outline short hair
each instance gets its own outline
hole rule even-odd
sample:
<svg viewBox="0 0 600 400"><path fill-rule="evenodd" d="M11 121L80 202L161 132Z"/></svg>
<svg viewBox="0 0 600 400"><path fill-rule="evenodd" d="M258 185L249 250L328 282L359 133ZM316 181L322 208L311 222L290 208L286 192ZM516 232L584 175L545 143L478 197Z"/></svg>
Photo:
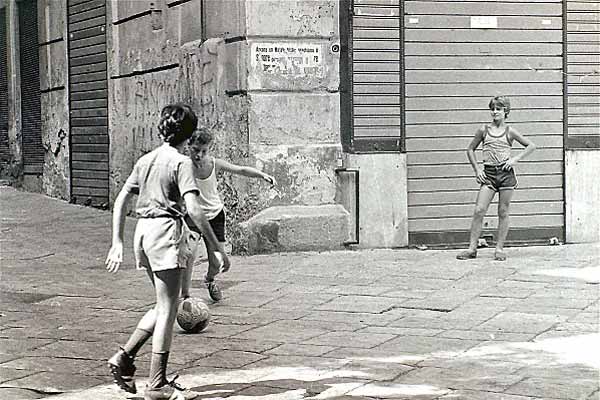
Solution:
<svg viewBox="0 0 600 400"><path fill-rule="evenodd" d="M206 145L211 144L214 138L213 135L208 128L204 127L199 127L192 135L189 141L189 144Z"/></svg>
<svg viewBox="0 0 600 400"><path fill-rule="evenodd" d="M495 106L499 106L504 108L505 112L505 117L508 117L509 114L511 109L510 101L508 97L504 96L494 96L490 101L488 106L490 110Z"/></svg>
<svg viewBox="0 0 600 400"><path fill-rule="evenodd" d="M180 144L191 137L197 126L198 120L196 115L193 110L189 105L182 103L174 103L166 106L162 109L158 129L163 140L174 146L176 146Z"/></svg>

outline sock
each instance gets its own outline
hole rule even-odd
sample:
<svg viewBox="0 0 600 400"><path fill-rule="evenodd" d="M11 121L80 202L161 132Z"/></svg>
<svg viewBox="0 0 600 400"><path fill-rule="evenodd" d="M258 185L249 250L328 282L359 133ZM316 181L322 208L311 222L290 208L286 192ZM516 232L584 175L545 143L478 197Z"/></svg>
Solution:
<svg viewBox="0 0 600 400"><path fill-rule="evenodd" d="M152 335L152 332L142 329L136 328L123 348L126 353L131 357L134 358L140 349Z"/></svg>
<svg viewBox="0 0 600 400"><path fill-rule="evenodd" d="M168 350L167 352L157 352L159 353L152 352L150 369L149 380L149 387L154 389L159 388L163 386L167 383L166 375L166 371L169 354Z"/></svg>

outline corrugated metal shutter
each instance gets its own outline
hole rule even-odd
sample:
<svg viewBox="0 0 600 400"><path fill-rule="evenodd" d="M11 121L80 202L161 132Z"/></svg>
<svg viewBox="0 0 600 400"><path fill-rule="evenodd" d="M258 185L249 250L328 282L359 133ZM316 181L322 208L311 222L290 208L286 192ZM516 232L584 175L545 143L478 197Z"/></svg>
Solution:
<svg viewBox="0 0 600 400"><path fill-rule="evenodd" d="M402 106L401 21L401 0L355 0L353 5L351 46L352 50L352 104L353 126L350 150L358 152L400 151L402 144Z"/></svg>
<svg viewBox="0 0 600 400"><path fill-rule="evenodd" d="M8 130L8 76L7 41L6 18L6 9L2 8L0 11L0 163L9 160Z"/></svg>
<svg viewBox="0 0 600 400"><path fill-rule="evenodd" d="M21 104L22 122L22 146L24 170L24 174L41 174L43 169L44 157L41 135L41 115L39 67L39 56L37 10L37 0L32 0L18 2L20 50Z"/></svg>
<svg viewBox="0 0 600 400"><path fill-rule="evenodd" d="M470 225L477 193L479 189L464 151L479 126L490 121L488 103L491 96L503 94L511 98L513 107L508 122L538 145L538 149L516 167L519 181L511 206L511 226L508 242L534 242L564 236L563 185L563 136L562 5L560 0L507 2L495 1L429 1L405 1L406 146L408 169L409 243L446 244L468 243ZM497 197L484 220L484 233L495 236L497 224ZM489 29L471 28L472 16L496 16L497 27ZM520 151L520 145L516 144L513 151Z"/></svg>
<svg viewBox="0 0 600 400"><path fill-rule="evenodd" d="M109 187L108 172L109 150L106 36L105 32L106 18L106 0L70 0L68 4L69 58L71 150L71 197L73 202L96 206L104 206L108 205Z"/></svg>
<svg viewBox="0 0 600 400"><path fill-rule="evenodd" d="M567 0L567 7L567 88L566 92L568 116L567 121L568 136L567 143L567 148L600 148L600 1L584 0L575 1Z"/></svg>

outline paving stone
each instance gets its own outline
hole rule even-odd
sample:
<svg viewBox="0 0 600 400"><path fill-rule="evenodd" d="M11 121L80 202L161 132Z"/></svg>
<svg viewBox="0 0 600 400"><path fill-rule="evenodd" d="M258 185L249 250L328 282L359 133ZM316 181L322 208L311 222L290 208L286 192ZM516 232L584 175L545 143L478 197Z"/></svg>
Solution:
<svg viewBox="0 0 600 400"><path fill-rule="evenodd" d="M331 346L318 345L298 344L284 344L264 352L265 355L271 355L294 356L320 356L326 354L337 347Z"/></svg>
<svg viewBox="0 0 600 400"><path fill-rule="evenodd" d="M39 357L24 357L16 359L0 365L1 368L11 369L16 370L21 370L30 374L36 372L40 372L44 371L49 372L62 372L77 373L87 375L87 371L91 370L100 366L100 365L105 366L105 362L101 363L97 361L74 359L70 359L66 360L61 358L45 357ZM5 371L4 369L0 370L1 371Z"/></svg>
<svg viewBox="0 0 600 400"><path fill-rule="evenodd" d="M103 346L96 342L66 341L61 341L57 342L51 343L43 347L23 353L25 355L30 356L43 357L41 356L71 359L80 359L103 360L106 358L106 350Z"/></svg>
<svg viewBox="0 0 600 400"><path fill-rule="evenodd" d="M5 388L0 386L0 398L8 400L11 399L27 400L36 399L40 399L45 397L45 395L31 390L18 388Z"/></svg>
<svg viewBox="0 0 600 400"><path fill-rule="evenodd" d="M482 341L490 340L523 342L531 340L536 337L536 334L527 334L504 332L474 331L476 330L453 330L443 331L435 336L447 338L464 339Z"/></svg>
<svg viewBox="0 0 600 400"><path fill-rule="evenodd" d="M370 398L385 399L403 399L426 400L434 400L449 392L449 389L441 388L437 386L424 384L407 384L382 382L370 383L362 386L349 392L348 395L353 396L365 396Z"/></svg>
<svg viewBox="0 0 600 400"><path fill-rule="evenodd" d="M297 310L312 310L336 298L336 295L332 294L313 294L309 295L297 293L298 294L287 294L277 298L261 306L261 308L265 309L288 310L292 311Z"/></svg>
<svg viewBox="0 0 600 400"><path fill-rule="evenodd" d="M315 308L316 310L329 311L337 311L357 313L382 313L403 302L395 299L387 298L382 298L371 296L341 296L335 298L330 301Z"/></svg>
<svg viewBox="0 0 600 400"><path fill-rule="evenodd" d="M328 287L323 290L326 293L349 296L349 295L364 296L377 296L385 293L389 295L389 292L395 290L397 287L390 285L333 285ZM401 295L396 297L402 297Z"/></svg>
<svg viewBox="0 0 600 400"><path fill-rule="evenodd" d="M42 339L29 338L21 339L17 339L10 338L6 339L3 339L0 348L0 353L5 354L22 354L26 352L34 349L43 347L49 344L54 342L54 340Z"/></svg>
<svg viewBox="0 0 600 400"><path fill-rule="evenodd" d="M556 398L574 400L585 399L590 395L598 390L598 382L592 383L579 380L563 382L557 382L556 380L539 378L526 378L506 390L504 393L545 398Z"/></svg>
<svg viewBox="0 0 600 400"><path fill-rule="evenodd" d="M332 346L339 345L343 345L343 347L373 348L396 337L396 335L379 333L371 333L349 332L342 331L344 332L329 332L302 342L303 344Z"/></svg>
<svg viewBox="0 0 600 400"><path fill-rule="evenodd" d="M10 387L28 389L49 394L81 390L102 384L102 380L91 376L48 372L40 372L2 384L6 387L10 384Z"/></svg>
<svg viewBox="0 0 600 400"><path fill-rule="evenodd" d="M473 368L468 364L462 364L450 369L439 368L435 367L424 367L413 370L397 378L394 382L408 384L422 384L424 383L452 389L465 389L480 390L496 392L501 392L523 379L521 377L500 369L494 369L484 368L480 365Z"/></svg>
<svg viewBox="0 0 600 400"><path fill-rule="evenodd" d="M439 398L439 400L536 400L533 398L528 396L512 395L507 394L503 393L497 393L486 391L460 390L453 391Z"/></svg>
<svg viewBox="0 0 600 400"><path fill-rule="evenodd" d="M37 371L28 370L20 368L15 368L13 364L8 363L0 365L0 384L5 384L10 386L10 381L28 376L36 373Z"/></svg>
<svg viewBox="0 0 600 400"><path fill-rule="evenodd" d="M394 309L381 314L340 311L312 311L301 318L302 320L311 321L328 321L334 323L338 322L345 323L357 323L364 324L368 326L384 326L400 318L406 314L406 311Z"/></svg>
<svg viewBox="0 0 600 400"><path fill-rule="evenodd" d="M247 352L224 350L192 362L191 365L209 367L230 368L228 369L236 368L240 368L266 358L266 357L259 354Z"/></svg>
<svg viewBox="0 0 600 400"><path fill-rule="evenodd" d="M482 324L477 327L478 330L493 331L502 331L518 333L539 333L548 330L557 323L561 322L560 317L524 313L504 312L495 316L488 321Z"/></svg>
<svg viewBox="0 0 600 400"><path fill-rule="evenodd" d="M463 352L479 344L479 341L466 340L431 337L403 336L389 341L377 347L379 350L388 350L390 355L399 354L429 354L439 352Z"/></svg>
<svg viewBox="0 0 600 400"><path fill-rule="evenodd" d="M313 328L310 323L303 321L278 321L268 325L249 330L238 334L234 336L237 339L267 340L294 343L298 343L323 334L327 332L326 330Z"/></svg>
<svg viewBox="0 0 600 400"><path fill-rule="evenodd" d="M397 336L437 336L444 331L439 329L419 328L404 328L389 326L384 327L368 327L360 330L359 333L390 334Z"/></svg>

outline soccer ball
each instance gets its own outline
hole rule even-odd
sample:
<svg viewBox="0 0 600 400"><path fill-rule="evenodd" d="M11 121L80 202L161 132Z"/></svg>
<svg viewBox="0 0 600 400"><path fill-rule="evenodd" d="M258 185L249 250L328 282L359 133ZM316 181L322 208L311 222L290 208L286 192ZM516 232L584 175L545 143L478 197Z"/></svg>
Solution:
<svg viewBox="0 0 600 400"><path fill-rule="evenodd" d="M191 333L198 333L204 330L207 326L211 318L209 307L200 299L190 297L181 301L178 308L177 317L177 321L180 327L185 331Z"/></svg>

